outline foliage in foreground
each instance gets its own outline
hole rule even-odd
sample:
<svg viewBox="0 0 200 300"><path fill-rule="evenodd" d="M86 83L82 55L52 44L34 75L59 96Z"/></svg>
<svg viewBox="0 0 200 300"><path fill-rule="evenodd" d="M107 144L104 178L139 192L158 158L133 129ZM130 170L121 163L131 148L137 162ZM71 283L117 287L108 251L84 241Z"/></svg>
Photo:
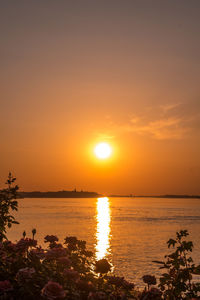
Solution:
<svg viewBox="0 0 200 300"><path fill-rule="evenodd" d="M0 299L3 300L31 300L38 299L57 300L61 299L82 300L120 300L131 299L146 300L150 299L154 300L169 299L167 300L184 299L199 299L198 294L200 290L200 284L193 282L192 278L193 274L200 274L200 266L195 266L192 259L189 254L192 252L193 246L192 242L186 240L188 233L185 229L176 234L176 239L170 239L168 242L168 248L172 247L174 251L170 254L165 256L165 261L154 261L165 271L160 278L157 287L152 287L157 284L155 276L149 275L143 275L143 281L147 286L142 292L135 289L134 284L128 282L122 277L114 276L111 272L111 266L105 258L96 262L92 252L86 249L86 242L79 240L75 237L67 237L62 245L56 236L48 235L44 238L48 246L45 249L37 245L35 238L36 230L33 229L31 238L26 237L26 232L23 233L23 238L15 243L7 240L6 235L6 228L17 222L10 213L11 210L17 210L16 194L18 187L11 187L15 180L10 174L7 182L8 188L0 191L0 283Z"/></svg>
<svg viewBox="0 0 200 300"><path fill-rule="evenodd" d="M16 179L9 172L8 178L6 182L7 188L5 189L0 190L0 242L4 239L6 239L6 227L10 228L13 224L18 224L14 217L10 214L10 210L17 210L18 208L18 202L16 201L17 195L18 186L17 185L13 186L14 183Z"/></svg>

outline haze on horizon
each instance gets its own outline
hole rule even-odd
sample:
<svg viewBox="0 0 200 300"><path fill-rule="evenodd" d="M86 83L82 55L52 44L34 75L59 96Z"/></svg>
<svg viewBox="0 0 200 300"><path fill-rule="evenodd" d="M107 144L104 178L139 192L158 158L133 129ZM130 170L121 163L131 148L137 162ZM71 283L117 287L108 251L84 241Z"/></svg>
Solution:
<svg viewBox="0 0 200 300"><path fill-rule="evenodd" d="M0 75L1 104L0 117L1 144L0 151L0 183L4 183L9 171L13 172L21 189L26 191L37 190L45 191L77 188L102 193L129 194L200 194L200 67L200 0L194 0L164 0L143 1L139 0L81 1L58 1L21 0L17 1L0 1L0 29L1 39L0 58L1 62ZM113 148L113 155L105 161L97 160L93 154L93 147L100 142L108 142Z"/></svg>

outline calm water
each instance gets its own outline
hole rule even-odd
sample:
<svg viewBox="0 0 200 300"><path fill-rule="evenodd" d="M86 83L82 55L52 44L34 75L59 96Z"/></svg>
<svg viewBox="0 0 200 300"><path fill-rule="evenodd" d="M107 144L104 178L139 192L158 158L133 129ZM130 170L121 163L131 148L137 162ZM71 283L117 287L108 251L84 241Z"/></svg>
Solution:
<svg viewBox="0 0 200 300"><path fill-rule="evenodd" d="M32 228L37 228L37 239L40 245L44 245L43 241L43 237L48 234L54 234L58 236L61 242L67 236L74 236L87 241L88 248L94 251L97 258L107 257L112 263L116 274L123 275L128 279L140 285L142 275L147 274L158 274L158 267L151 261L162 259L167 252L167 247L166 242L169 238L174 236L176 231L182 229L188 229L191 235L195 248L193 256L196 263L200 263L200 200L196 199L170 199L148 198L125 198L71 199L19 199L19 210L16 217L20 224L13 227L9 232L9 239L16 240L21 238L24 229L30 236Z"/></svg>

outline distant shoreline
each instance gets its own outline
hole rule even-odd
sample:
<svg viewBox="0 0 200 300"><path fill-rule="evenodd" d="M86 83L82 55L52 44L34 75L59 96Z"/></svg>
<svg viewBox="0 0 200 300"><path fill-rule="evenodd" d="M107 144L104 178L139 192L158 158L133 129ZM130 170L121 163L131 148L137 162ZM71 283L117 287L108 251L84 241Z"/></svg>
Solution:
<svg viewBox="0 0 200 300"><path fill-rule="evenodd" d="M191 199L200 199L200 195L110 195L107 197L120 197L137 198L174 198Z"/></svg>
<svg viewBox="0 0 200 300"><path fill-rule="evenodd" d="M19 198L96 198L103 197L106 195L99 194L95 192L82 191L78 191L74 190L75 191L59 191L51 192L53 191L45 192L36 191L30 192L19 192ZM131 195L133 194L127 195L110 195L106 196L112 198L114 197L118 197L123 198L121 197L128 198L162 198L164 199L173 198L180 199L178 198L187 199L200 199L200 195L149 195Z"/></svg>
<svg viewBox="0 0 200 300"><path fill-rule="evenodd" d="M19 198L93 198L102 197L104 196L95 192L79 191L73 190L75 191L64 191L50 192L52 191L46 192L41 192L37 191L33 192L19 192Z"/></svg>

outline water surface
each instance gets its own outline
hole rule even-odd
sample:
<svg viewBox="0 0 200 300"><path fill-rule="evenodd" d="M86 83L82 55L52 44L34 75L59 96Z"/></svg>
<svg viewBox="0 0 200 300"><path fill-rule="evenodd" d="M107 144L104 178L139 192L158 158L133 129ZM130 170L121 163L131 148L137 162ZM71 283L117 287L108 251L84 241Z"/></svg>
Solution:
<svg viewBox="0 0 200 300"><path fill-rule="evenodd" d="M158 275L158 268L151 260L161 260L167 252L167 247L166 242L170 237L174 237L176 231L183 229L188 229L195 246L194 257L196 263L200 263L200 199L170 199L148 198L114 198L88 198L46 199L42 198L32 199L19 199L19 210L15 217L20 223L20 225L14 225L8 235L10 239L15 240L20 239L24 230L30 235L33 228L37 229L37 239L40 245L44 245L43 239L46 234L54 234L58 236L61 242L67 236L76 236L80 239L86 240L89 249L94 251L97 259L107 257L113 265L116 274L123 275L128 279L141 285L141 276L147 273Z"/></svg>

